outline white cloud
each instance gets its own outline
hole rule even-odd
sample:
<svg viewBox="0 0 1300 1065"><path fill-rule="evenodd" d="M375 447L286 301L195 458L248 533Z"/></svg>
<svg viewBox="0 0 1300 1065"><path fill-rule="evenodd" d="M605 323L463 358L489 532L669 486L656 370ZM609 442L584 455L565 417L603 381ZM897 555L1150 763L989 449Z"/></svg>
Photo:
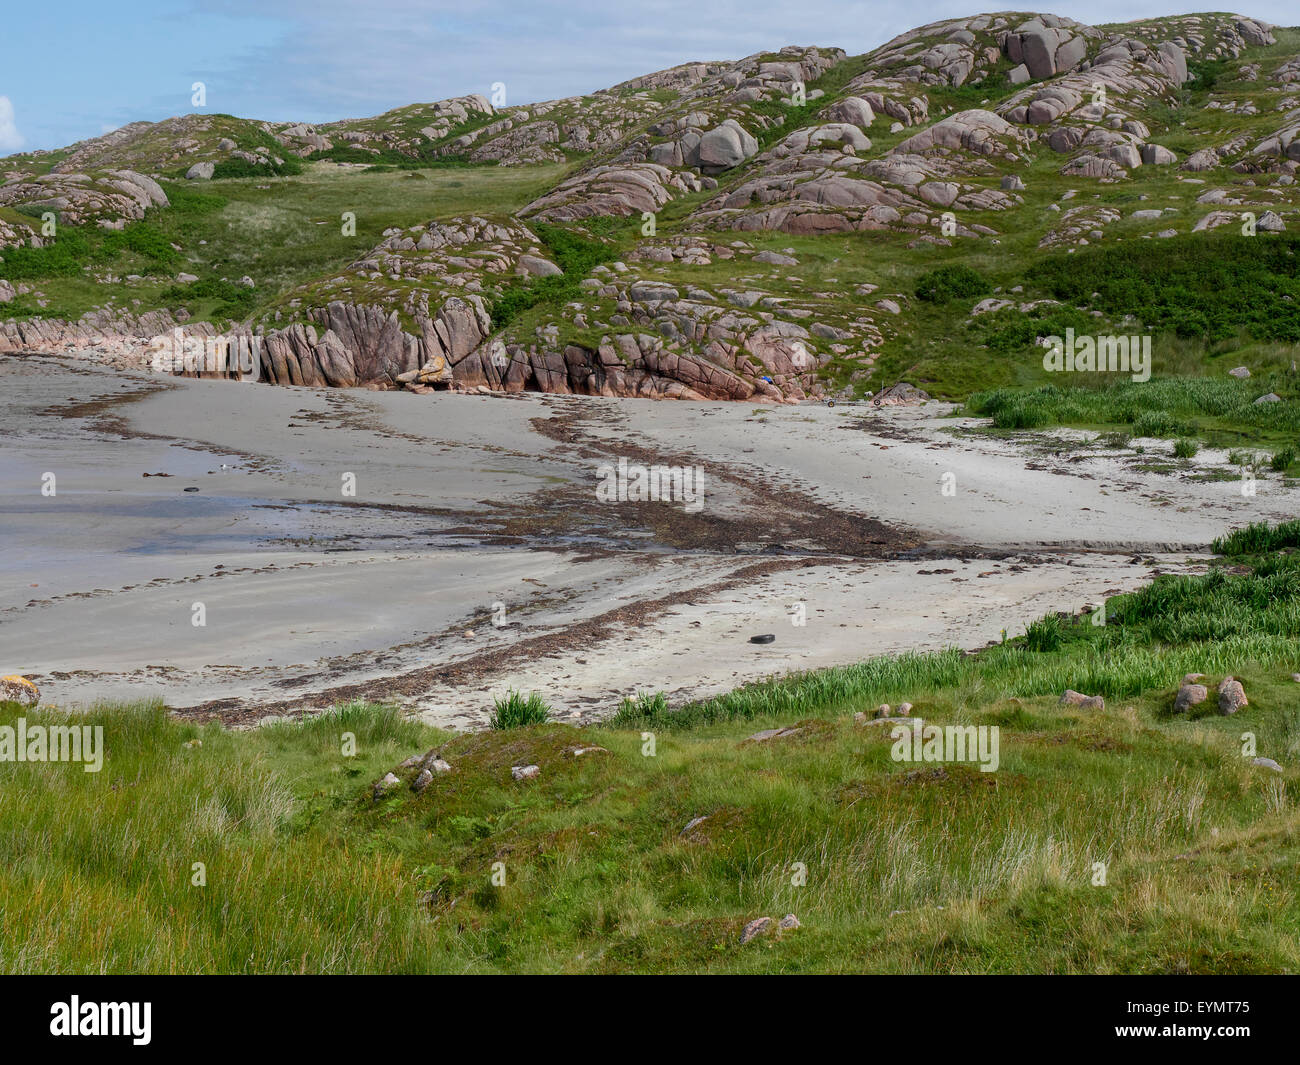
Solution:
<svg viewBox="0 0 1300 1065"><path fill-rule="evenodd" d="M0 153L9 153L16 152L24 143L24 139L16 127L12 102L7 96L0 96Z"/></svg>

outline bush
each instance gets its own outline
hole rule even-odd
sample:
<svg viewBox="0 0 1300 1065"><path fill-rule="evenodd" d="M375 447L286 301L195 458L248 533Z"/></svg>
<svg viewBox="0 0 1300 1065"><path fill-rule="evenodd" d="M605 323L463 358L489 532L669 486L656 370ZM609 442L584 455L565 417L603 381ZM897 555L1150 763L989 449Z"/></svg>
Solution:
<svg viewBox="0 0 1300 1065"><path fill-rule="evenodd" d="M983 315L971 322L968 328L976 336L976 341L996 352L1020 353L1033 348L1035 361L1041 360L1042 352L1038 344L1039 337L1065 337L1072 327L1078 335L1087 335L1096 328L1095 321L1084 313L1070 308L1040 308L1024 313L1015 308L1006 308Z"/></svg>
<svg viewBox="0 0 1300 1065"><path fill-rule="evenodd" d="M1193 60L1188 62L1188 70L1190 77L1184 88L1191 92L1209 92L1215 89L1218 84L1220 77L1226 73L1226 61L1222 60L1197 61Z"/></svg>
<svg viewBox="0 0 1300 1065"><path fill-rule="evenodd" d="M1287 470L1297 460L1297 452L1295 448L1291 447L1285 447L1274 453L1269 464L1273 470L1280 472Z"/></svg>
<svg viewBox="0 0 1300 1065"><path fill-rule="evenodd" d="M214 167L213 179L291 176L302 174L302 164L298 158L290 155L283 158L281 162L252 163L243 159L229 159L216 163Z"/></svg>
<svg viewBox="0 0 1300 1065"><path fill-rule="evenodd" d="M1189 459L1195 456L1199 449L1199 444L1194 440L1187 438L1181 438L1176 441L1173 449L1173 453L1175 457L1183 459Z"/></svg>
<svg viewBox="0 0 1300 1065"><path fill-rule="evenodd" d="M943 267L923 274L917 281L915 293L918 298L927 302L942 304L955 299L974 298L988 295L991 291L991 285L982 275L967 266L957 265Z"/></svg>
<svg viewBox="0 0 1300 1065"><path fill-rule="evenodd" d="M226 280L209 278L182 285L170 286L159 295L165 305L172 308L191 305L197 301L209 299L219 301L213 313L217 316L233 319L240 319L250 314L256 301L255 290Z"/></svg>
<svg viewBox="0 0 1300 1065"><path fill-rule="evenodd" d="M0 255L0 276L10 280L80 276L92 257L92 246L84 233L72 227L60 226L56 237L41 247L24 246L5 248Z"/></svg>
<svg viewBox="0 0 1300 1065"><path fill-rule="evenodd" d="M1214 341L1233 340L1243 331L1258 341L1300 342L1300 281L1295 266L1300 236L1276 233L1264 241L1227 232L1212 235L1188 234L1165 241L1134 242L1094 248L1071 255L1054 255L1031 267L1026 278L1060 301L1075 306L1089 305L1115 319L1131 314L1151 332L1171 331L1180 337Z"/></svg>
<svg viewBox="0 0 1300 1065"><path fill-rule="evenodd" d="M1050 652L1059 649L1062 643L1064 634L1062 620L1058 614L1050 614L1029 624L1026 629L1025 640L1025 647L1032 652Z"/></svg>
<svg viewBox="0 0 1300 1065"><path fill-rule="evenodd" d="M495 730L502 730L518 728L545 723L550 719L551 709L538 693L534 692L525 697L512 689L506 697L495 700L494 709L490 718L490 727Z"/></svg>
<svg viewBox="0 0 1300 1065"><path fill-rule="evenodd" d="M102 250L104 256L115 257L124 252L131 252L150 261L150 272L167 272L180 261L180 256L173 247L170 238L160 230L144 221L126 227L120 231L110 231L104 238Z"/></svg>

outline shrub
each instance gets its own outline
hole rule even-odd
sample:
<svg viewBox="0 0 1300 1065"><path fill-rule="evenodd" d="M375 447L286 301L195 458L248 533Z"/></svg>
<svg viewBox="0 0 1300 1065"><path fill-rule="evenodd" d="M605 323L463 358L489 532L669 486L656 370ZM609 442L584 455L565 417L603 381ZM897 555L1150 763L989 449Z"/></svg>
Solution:
<svg viewBox="0 0 1300 1065"><path fill-rule="evenodd" d="M1027 625L1025 637L1025 647L1032 652L1050 652L1060 648L1064 633L1062 621L1058 614L1050 614Z"/></svg>
<svg viewBox="0 0 1300 1065"><path fill-rule="evenodd" d="M1297 452L1295 448L1291 447L1284 447L1273 454L1270 463L1271 468L1276 471L1282 472L1289 468L1297 459Z"/></svg>
<svg viewBox="0 0 1300 1065"><path fill-rule="evenodd" d="M963 265L942 267L924 274L917 281L915 292L918 298L927 302L941 304L956 299L981 297L990 293L991 286L987 279L971 268Z"/></svg>
<svg viewBox="0 0 1300 1065"><path fill-rule="evenodd" d="M1226 73L1226 61L1221 60L1198 61L1194 60L1188 63L1188 69L1190 77L1184 88L1191 92L1209 92L1215 89L1218 84L1220 77Z"/></svg>
<svg viewBox="0 0 1300 1065"><path fill-rule="evenodd" d="M1230 232L1213 235L1189 234L1167 240L1098 247L1071 255L1054 255L1028 269L1027 279L1067 305L1094 307L1115 319L1131 314L1153 332L1170 331L1181 337L1212 341L1232 340L1243 330L1256 340L1300 342L1300 281L1295 266L1300 236L1276 233L1265 243Z"/></svg>
<svg viewBox="0 0 1300 1065"><path fill-rule="evenodd" d="M1187 438L1180 438L1174 443L1173 453L1176 458L1189 459L1195 456L1199 449L1199 444L1194 440Z"/></svg>
<svg viewBox="0 0 1300 1065"><path fill-rule="evenodd" d="M80 276L92 256L92 246L83 232L69 226L59 226L57 237L42 247L18 246L3 249L0 275L10 280Z"/></svg>
<svg viewBox="0 0 1300 1065"><path fill-rule="evenodd" d="M220 317L238 319L247 316L255 305L256 295L254 290L223 279L208 278L187 284L170 286L162 292L160 298L169 307L177 307L201 300L210 299L218 301L214 314Z"/></svg>
<svg viewBox="0 0 1300 1065"><path fill-rule="evenodd" d="M511 729L546 723L550 719L551 708L538 693L534 692L525 697L512 689L505 697L496 699L490 719L490 727L495 730Z"/></svg>
<svg viewBox="0 0 1300 1065"><path fill-rule="evenodd" d="M291 176L302 174L302 163L295 157L290 155L283 158L281 162L252 163L244 159L227 159L215 164L214 168L213 179Z"/></svg>

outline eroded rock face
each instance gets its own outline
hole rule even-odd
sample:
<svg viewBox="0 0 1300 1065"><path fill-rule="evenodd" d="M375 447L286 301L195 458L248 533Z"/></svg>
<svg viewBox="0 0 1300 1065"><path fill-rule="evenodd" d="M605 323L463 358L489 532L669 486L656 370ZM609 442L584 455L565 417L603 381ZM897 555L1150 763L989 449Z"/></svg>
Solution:
<svg viewBox="0 0 1300 1065"><path fill-rule="evenodd" d="M91 222L112 228L121 228L126 221L142 219L149 208L169 206L169 202L161 187L150 177L128 170L112 170L92 175L80 173L52 173L31 178L14 180L0 186L0 206L49 210L55 214L60 224L75 225Z"/></svg>
<svg viewBox="0 0 1300 1065"><path fill-rule="evenodd" d="M269 383L350 388L371 383L396 388L398 375L416 371L440 357L453 368L482 344L490 332L490 322L481 297L449 298L431 318L416 319L417 334L405 331L396 312L373 306L361 306L337 302L308 311L310 324L297 324L265 334L262 347L261 377Z"/></svg>
<svg viewBox="0 0 1300 1065"><path fill-rule="evenodd" d="M1002 36L1001 49L1009 60L1024 67L1030 79L1042 80L1074 69L1087 57L1090 41L1102 37L1101 31L1058 16L1041 15L1022 23Z"/></svg>
<svg viewBox="0 0 1300 1065"><path fill-rule="evenodd" d="M208 323L184 323L184 315L174 315L165 311L152 311L139 315L102 310L89 312L75 322L37 318L0 321L0 354L29 351L49 353L77 352L89 360L120 368L140 368L148 365L148 346L150 340L183 325L187 332L196 336L212 335L216 330Z"/></svg>
<svg viewBox="0 0 1300 1065"><path fill-rule="evenodd" d="M897 145L894 151L898 154L923 153L937 148L960 149L982 155L1004 152L1025 141L1024 135L1002 117L986 110L974 109L953 114Z"/></svg>
<svg viewBox="0 0 1300 1065"><path fill-rule="evenodd" d="M569 222L599 216L623 217L656 212L671 200L673 191L699 191L700 185L697 177L654 163L629 163L594 167L564 182L553 191L528 205L520 212L522 217L554 222Z"/></svg>

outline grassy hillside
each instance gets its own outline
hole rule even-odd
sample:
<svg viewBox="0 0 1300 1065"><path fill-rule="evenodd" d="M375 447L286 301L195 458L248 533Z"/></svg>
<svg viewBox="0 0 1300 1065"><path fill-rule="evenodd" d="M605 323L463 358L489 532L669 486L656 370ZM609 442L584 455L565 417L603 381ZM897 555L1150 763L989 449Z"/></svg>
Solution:
<svg viewBox="0 0 1300 1065"><path fill-rule="evenodd" d="M468 213L508 215L546 189L564 169L560 166L357 170L317 161L295 176L217 180L205 183L163 182L172 206L153 211L118 234L88 227L68 227L49 247L9 249L3 253L0 276L35 283L49 301L44 308L28 299L4 306L4 317L74 318L105 303L104 282L112 276L115 294L107 298L108 305L136 311L158 307L186 308L197 318L241 321L273 306L282 293L343 268L377 244L385 230ZM223 279L230 285L247 275L257 287L239 294L235 305L211 288ZM207 290L177 289L173 276L182 271L208 282ZM355 235L343 235L343 213L355 215Z"/></svg>
<svg viewBox="0 0 1300 1065"><path fill-rule="evenodd" d="M0 906L7 918L0 967L7 971L1076 972L1300 972L1300 906L1292 889L1300 860L1300 817L1290 796L1300 744L1295 672L1300 663L1300 558L1294 526L1234 535L1205 577L1160 578L1144 591L1109 602L1104 627L1086 618L1043 618L1021 639L970 656L954 651L874 661L764 684L671 712L653 695L626 704L609 725L582 729L554 723L455 736L427 729L382 706L346 706L316 718L238 733L171 719L159 706L103 708L78 719L103 725L109 754L99 775L71 765L0 764ZM906 699L927 723L998 726L1000 767L894 761L888 727L853 718ZM1241 678L1251 704L1230 718L1215 713L1214 698L1180 717L1170 707L1183 671ZM452 768L415 795L401 761L435 746ZM802 927L738 941L750 919L795 914ZM1107 697L1104 711L1057 704L1064 686ZM401 786L375 799L372 784L393 769ZM511 766L539 765L539 777L515 781ZM68 718L49 710L25 713L29 724ZM1253 753L1282 762L1282 773L1250 763ZM800 731L763 740L754 731L781 726ZM0 707L0 724L13 724L20 711ZM191 885L202 862L206 885Z"/></svg>

